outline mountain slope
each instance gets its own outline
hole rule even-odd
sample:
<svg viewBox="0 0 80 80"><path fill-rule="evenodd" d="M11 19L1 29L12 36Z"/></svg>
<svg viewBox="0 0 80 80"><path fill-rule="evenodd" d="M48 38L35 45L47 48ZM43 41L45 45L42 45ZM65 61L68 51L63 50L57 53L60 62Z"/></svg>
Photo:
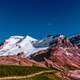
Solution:
<svg viewBox="0 0 80 80"><path fill-rule="evenodd" d="M37 41L37 39L35 39L29 36L23 37L25 36L14 36L10 37L7 41L6 39L3 45L0 46L2 46L0 50L0 56L4 56L13 55L18 55L20 53L24 53L22 54L26 57L40 50L45 49L46 49L46 47L44 48L45 47L41 48L36 48L32 45L35 44Z"/></svg>

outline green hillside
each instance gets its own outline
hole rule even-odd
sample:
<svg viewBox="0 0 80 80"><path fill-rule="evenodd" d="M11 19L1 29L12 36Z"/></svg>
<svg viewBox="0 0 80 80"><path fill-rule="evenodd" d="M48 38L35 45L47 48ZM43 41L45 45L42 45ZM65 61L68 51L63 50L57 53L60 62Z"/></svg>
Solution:
<svg viewBox="0 0 80 80"><path fill-rule="evenodd" d="M34 66L30 67L25 66L21 66L7 65L0 65L0 78L8 77L11 77L14 76L12 77L17 76L25 76L30 75L41 72L41 71L45 73L43 73L38 75L36 75L33 77L32 77L25 79L26 78L22 79L24 78L16 79L16 80L63 80L55 75L55 73L58 71L46 68L43 68ZM47 71L53 71L51 72L45 72ZM11 79L11 80L15 80L15 79ZM6 80L8 80L7 78ZM2 79L0 79L0 80L1 80Z"/></svg>
<svg viewBox="0 0 80 80"><path fill-rule="evenodd" d="M15 79L18 80L66 80L64 79L63 79L57 76L53 73L45 73L40 75L27 79Z"/></svg>
<svg viewBox="0 0 80 80"><path fill-rule="evenodd" d="M33 66L31 67L21 66L7 65L0 65L0 77L11 76L22 76L31 74L45 70L49 70L49 69L38 67Z"/></svg>

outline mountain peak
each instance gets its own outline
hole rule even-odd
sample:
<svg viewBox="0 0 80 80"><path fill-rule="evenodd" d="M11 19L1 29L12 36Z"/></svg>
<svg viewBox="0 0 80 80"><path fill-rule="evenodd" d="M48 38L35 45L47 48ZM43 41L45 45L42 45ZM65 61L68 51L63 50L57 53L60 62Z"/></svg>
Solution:
<svg viewBox="0 0 80 80"><path fill-rule="evenodd" d="M66 37L63 35L58 36L61 38L62 38Z"/></svg>
<svg viewBox="0 0 80 80"><path fill-rule="evenodd" d="M34 38L30 37L32 36L26 35L28 36L11 36L9 39L5 40L4 44L2 46L1 44L0 52L0 56L4 56L13 55L17 55L19 53L24 53L25 57L26 57L42 49L42 50L47 48L42 47L44 48L39 47L41 48L34 48L36 47L32 44L36 44L36 43L38 40Z"/></svg>
<svg viewBox="0 0 80 80"><path fill-rule="evenodd" d="M0 56L7 55L15 55L16 54L17 56L18 53L22 53L22 52L26 55L24 56L28 56L32 54L41 50L45 50L45 49L57 46L64 47L73 47L73 43L72 44L71 40L75 41L74 44L76 41L75 40L77 39L79 43L80 39L79 36L72 38L67 38L63 35L53 35L55 36L49 35L48 37L41 40L36 40L38 39L33 38L30 36L29 35L25 36L21 36L15 35L16 36L11 36L9 39L5 40L4 44L2 46L1 44L0 51Z"/></svg>
<svg viewBox="0 0 80 80"><path fill-rule="evenodd" d="M27 35L26 38L31 41L37 41L37 39L30 37L32 36Z"/></svg>

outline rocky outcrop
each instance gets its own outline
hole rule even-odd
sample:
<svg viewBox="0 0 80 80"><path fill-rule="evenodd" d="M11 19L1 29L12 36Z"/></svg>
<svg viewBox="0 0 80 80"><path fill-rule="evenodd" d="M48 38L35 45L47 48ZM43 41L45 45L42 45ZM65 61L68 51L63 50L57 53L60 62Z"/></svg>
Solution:
<svg viewBox="0 0 80 80"><path fill-rule="evenodd" d="M35 55L33 55L32 59L37 61L38 62L43 62L47 67L54 68L61 71L62 73L63 71L66 75L63 76L67 76L65 77L70 78L70 80L79 80L80 78L80 48L76 45L72 44L69 39L67 39L59 37L57 40L56 47L53 47L47 50L36 53L38 55L33 56ZM40 59L40 61L36 60L37 59ZM35 60L34 57L36 58ZM75 71L70 71L73 70ZM46 56L47 54L47 58ZM42 58L39 58L40 57ZM70 74L72 75L69 75Z"/></svg>
<svg viewBox="0 0 80 80"><path fill-rule="evenodd" d="M3 65L13 65L26 66L34 66L47 67L42 63L40 63L28 58L23 58L19 56L0 56L0 64Z"/></svg>

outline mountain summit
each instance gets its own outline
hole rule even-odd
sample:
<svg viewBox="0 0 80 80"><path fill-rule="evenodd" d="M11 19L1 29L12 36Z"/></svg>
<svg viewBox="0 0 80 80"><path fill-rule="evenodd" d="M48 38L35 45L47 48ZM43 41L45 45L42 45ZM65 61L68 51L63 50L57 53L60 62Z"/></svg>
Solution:
<svg viewBox="0 0 80 80"><path fill-rule="evenodd" d="M63 35L53 35L55 36L50 35L46 38L39 40L31 37L27 35L28 36L11 36L9 39L5 40L5 41L0 47L0 56L16 55L17 55L21 53L24 53L22 54L26 57L30 56L30 55L40 51L43 50L45 50L52 47L55 47L56 45L59 46L63 45L64 42L66 47L67 45L68 47L68 43L70 47L71 45L72 44L79 45L79 40L80 42L79 35L77 36L72 37L68 38L67 39L65 43L65 38L67 38Z"/></svg>
<svg viewBox="0 0 80 80"><path fill-rule="evenodd" d="M40 49L46 49L46 47L44 48L38 48L34 47L33 43L34 44L35 44L39 41L38 40L33 38L29 36L24 36L26 37L22 36L11 36L9 39L5 40L4 44L2 46L1 44L0 52L0 56L5 56L12 55L16 55L20 53L24 53L24 57L25 55L26 57L30 55L31 54L35 53L36 52Z"/></svg>

